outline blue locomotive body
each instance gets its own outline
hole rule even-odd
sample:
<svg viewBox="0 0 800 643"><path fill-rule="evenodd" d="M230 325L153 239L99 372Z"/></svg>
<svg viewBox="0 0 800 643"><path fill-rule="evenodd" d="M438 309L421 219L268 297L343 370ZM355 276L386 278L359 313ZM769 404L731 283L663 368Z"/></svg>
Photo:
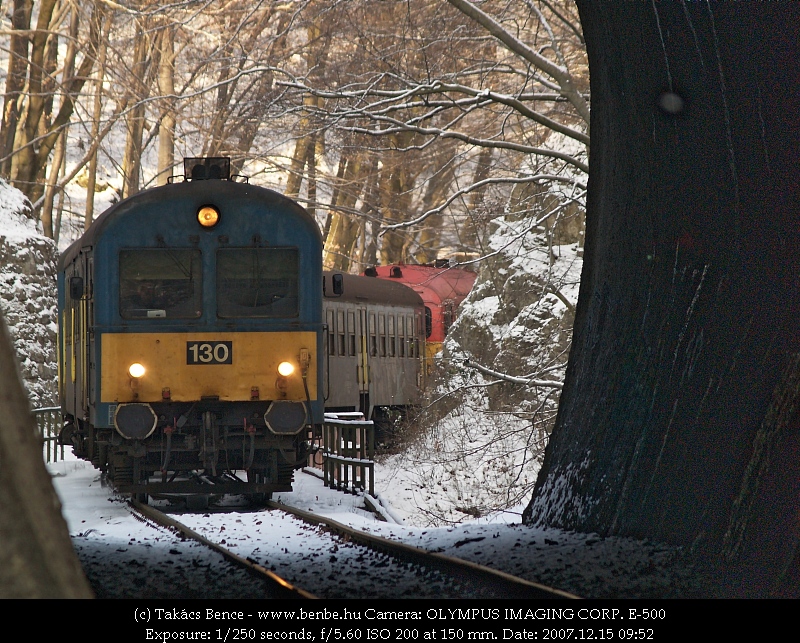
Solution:
<svg viewBox="0 0 800 643"><path fill-rule="evenodd" d="M295 202L271 190L224 179L187 180L144 191L108 208L60 258L58 275L60 396L66 423L62 439L108 475L119 490L143 497L162 494L247 493L258 499L291 488L292 472L304 463L323 416L322 242L316 221Z"/></svg>

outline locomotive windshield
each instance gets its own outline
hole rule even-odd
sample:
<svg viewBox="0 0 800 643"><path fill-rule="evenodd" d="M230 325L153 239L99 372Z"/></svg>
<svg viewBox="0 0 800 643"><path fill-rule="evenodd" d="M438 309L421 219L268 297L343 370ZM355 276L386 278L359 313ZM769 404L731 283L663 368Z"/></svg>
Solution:
<svg viewBox="0 0 800 643"><path fill-rule="evenodd" d="M217 250L217 315L222 318L245 317L274 317L285 318L298 316L298 248L226 248Z"/></svg>
<svg viewBox="0 0 800 643"><path fill-rule="evenodd" d="M202 312L201 252L195 249L139 248L120 250L120 315L126 319L155 318L199 318Z"/></svg>

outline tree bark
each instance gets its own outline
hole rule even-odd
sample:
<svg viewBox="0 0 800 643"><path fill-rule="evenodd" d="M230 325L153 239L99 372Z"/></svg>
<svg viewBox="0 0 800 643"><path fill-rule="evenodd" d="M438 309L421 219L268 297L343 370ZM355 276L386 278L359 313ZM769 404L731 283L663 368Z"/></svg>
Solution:
<svg viewBox="0 0 800 643"><path fill-rule="evenodd" d="M393 224L405 221L409 215L411 200L411 192L417 176L422 169L419 165L419 161L404 154L403 150L411 145L414 135L410 132L400 132L390 137L390 149L384 152L381 174L381 213L384 223ZM381 265L386 265L409 261L405 251L408 247L409 236L399 231L392 230L384 234L379 252ZM416 161L417 167L411 167Z"/></svg>
<svg viewBox="0 0 800 643"><path fill-rule="evenodd" d="M92 111L91 138L94 148L91 152L89 160L88 175L86 191L86 205L84 215L84 229L88 230L94 218L94 203L97 173L98 156L97 149L100 137L100 121L102 116L103 96L104 92L103 85L106 71L107 43L107 38L101 35L109 33L112 22L112 17L109 13L105 18L98 47L98 60L95 75L95 82Z"/></svg>
<svg viewBox="0 0 800 643"><path fill-rule="evenodd" d="M65 163L67 139L69 126L67 124L60 133L54 149L54 154L48 179L45 188L44 200L40 217L44 234L50 238L57 239L59 235L59 230L53 226L53 213L54 201L58 192L63 188L58 182ZM76 42L80 25L78 7L74 6L70 16L69 38L63 64L62 83L65 87L72 79L75 70Z"/></svg>
<svg viewBox="0 0 800 643"><path fill-rule="evenodd" d="M303 98L304 109L297 125L300 136L295 145L295 150L291 161L287 180L286 195L295 198L299 196L305 167L309 167L309 174L316 171L315 156L318 136L315 121L315 114L323 105L323 98L307 93ZM304 56L309 73L315 79L320 77L324 68L330 42L329 38L321 38L322 31L316 19L307 28L308 45Z"/></svg>
<svg viewBox="0 0 800 643"><path fill-rule="evenodd" d="M59 178L62 174L66 152L66 145L67 131L65 130L59 138L56 144L43 199L43 206L41 211L40 218L44 235L52 239L56 239L57 237L53 222L53 208L56 195L59 191Z"/></svg>
<svg viewBox="0 0 800 643"><path fill-rule="evenodd" d="M323 256L323 264L327 269L334 270L349 271L354 248L358 239L360 229L362 222L347 212L353 210L363 190L365 177L364 162L359 154L355 153L353 157L347 160L343 174L343 185L337 191L337 201L331 205L331 224L325 244Z"/></svg>
<svg viewBox="0 0 800 643"><path fill-rule="evenodd" d="M790 89L799 86L800 7L792 3L659 3L637 4L578 0L590 62L593 127L584 266L569 364L557 420L524 521L586 531L655 539L694 547L723 570L725 585L734 596L797 595L797 554L800 541L800 419L798 415L800 340L796 325L800 314L800 227L797 222L800 95Z"/></svg>
<svg viewBox="0 0 800 643"><path fill-rule="evenodd" d="M145 106L143 99L147 97L150 85L148 77L152 61L150 55L151 41L143 26L136 38L133 63L133 77L136 83L134 98L137 102L132 108L126 120L127 126L127 135L122 166L124 178L122 198L126 198L138 192L140 188L141 159L143 146L142 142L145 120Z"/></svg>
<svg viewBox="0 0 800 643"><path fill-rule="evenodd" d="M60 512L60 504L43 461L42 446L17 367L17 361L3 316L0 312L0 541L4 544L0 549L0 598L92 598L92 593L71 543L67 526Z"/></svg>
<svg viewBox="0 0 800 643"><path fill-rule="evenodd" d="M46 101L42 95L44 60L50 21L53 14L54 0L47 0L39 6L37 29L32 39L28 86L26 94L28 98L23 119L18 122L13 145L15 150L11 160L10 175L14 186L19 188L35 205L43 192L43 175L49 157L63 127L67 125L74 110L74 103L93 67L100 33L100 26L105 12L103 4L94 4L85 55L77 72L63 87L63 98L57 114L45 131L41 131L42 117Z"/></svg>
<svg viewBox="0 0 800 643"><path fill-rule="evenodd" d="M15 135L20 116L21 98L27 74L27 68L29 45L28 35L22 33L30 28L33 0L14 0L14 6L12 16L12 34L10 38L8 65L2 120L0 128L0 176L9 177L11 170L11 156L14 150Z"/></svg>
<svg viewBox="0 0 800 643"><path fill-rule="evenodd" d="M438 168L430 178L422 202L422 209L426 212L437 205L443 202L448 192L452 187L455 174L455 145L445 144L439 154L434 156L431 160L431 166ZM442 215L437 213L428 217L418 234L417 247L414 257L417 263L422 264L432 262L437 258L438 252L441 248L442 227L443 219Z"/></svg>
<svg viewBox="0 0 800 643"><path fill-rule="evenodd" d="M36 166L37 149L33 142L38 134L46 99L43 92L46 46L50 22L57 0L45 0L39 5L36 29L30 40L30 61L28 66L27 101L25 116L18 124L14 142L16 153L12 158L11 167L11 176L13 184L30 198L33 194L35 179L41 168Z"/></svg>
<svg viewBox="0 0 800 643"><path fill-rule="evenodd" d="M166 185L172 175L174 161L175 131L176 122L175 109L175 100L171 97L175 94L174 73L175 75L174 64L175 56L174 47L173 30L171 26L165 26L159 37L160 53L158 73L158 84L159 92L165 99L158 131L158 185Z"/></svg>

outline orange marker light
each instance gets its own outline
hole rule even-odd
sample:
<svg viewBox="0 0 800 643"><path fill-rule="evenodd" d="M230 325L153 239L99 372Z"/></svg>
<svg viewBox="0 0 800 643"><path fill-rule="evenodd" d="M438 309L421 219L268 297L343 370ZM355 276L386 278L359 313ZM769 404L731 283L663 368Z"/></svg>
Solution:
<svg viewBox="0 0 800 643"><path fill-rule="evenodd" d="M219 222L219 212L215 207L206 205L200 208L197 215L197 219L201 226L208 228L214 227Z"/></svg>

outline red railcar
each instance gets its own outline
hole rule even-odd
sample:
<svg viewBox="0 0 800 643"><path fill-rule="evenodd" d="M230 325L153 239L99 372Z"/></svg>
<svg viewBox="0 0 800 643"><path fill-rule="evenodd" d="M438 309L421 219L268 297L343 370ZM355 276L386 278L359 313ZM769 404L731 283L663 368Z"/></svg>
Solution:
<svg viewBox="0 0 800 643"><path fill-rule="evenodd" d="M471 290L476 279L476 273L460 267L451 267L447 261L437 261L436 263L419 265L399 264L372 267L365 270L364 275L402 283L419 293L425 305L426 319L426 352L429 359L441 349L442 343L456 317L458 307Z"/></svg>

